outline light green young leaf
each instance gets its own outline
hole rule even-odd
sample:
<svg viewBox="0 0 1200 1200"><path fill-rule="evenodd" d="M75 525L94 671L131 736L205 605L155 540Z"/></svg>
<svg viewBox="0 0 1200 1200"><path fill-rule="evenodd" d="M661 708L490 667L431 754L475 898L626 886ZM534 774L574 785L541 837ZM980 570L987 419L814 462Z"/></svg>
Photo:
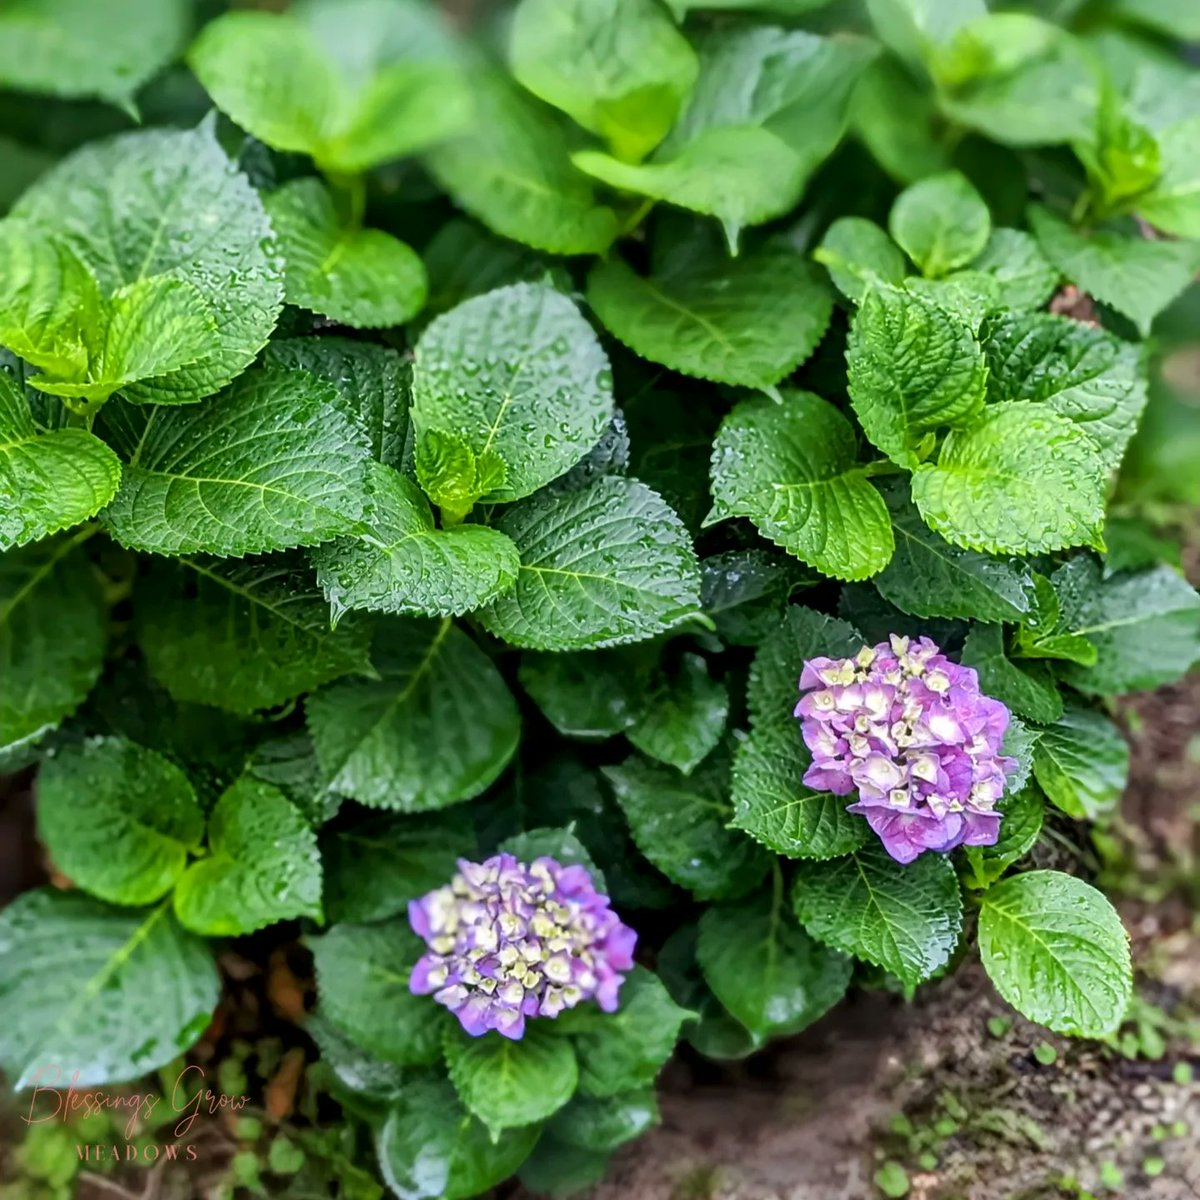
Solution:
<svg viewBox="0 0 1200 1200"><path fill-rule="evenodd" d="M22 1089L69 1080L79 1089L133 1081L172 1061L189 1049L208 1026L220 996L220 980L208 945L179 927L165 902L153 909L133 911L115 909L80 893L45 888L23 894L0 914L0 1012L0 1065L14 1088Z"/></svg>
<svg viewBox="0 0 1200 1200"><path fill-rule="evenodd" d="M895 862L880 846L869 846L833 863L801 862L797 866L793 900L797 916L808 932L828 945L884 968L912 989L946 963L958 942L962 926L962 901L957 878L948 857L929 852L907 866Z"/></svg>
<svg viewBox="0 0 1200 1200"><path fill-rule="evenodd" d="M283 298L283 275L268 220L258 195L217 143L210 122L190 131L152 130L89 144L43 175L16 205L13 214L63 236L98 280L103 294L111 295L124 286L165 277L192 285L209 308L215 326L206 355L193 364L124 389L126 400L176 405L196 401L223 388L252 362L272 332Z"/></svg>
<svg viewBox="0 0 1200 1200"><path fill-rule="evenodd" d="M702 900L740 897L755 887L768 868L769 858L760 846L728 827L733 812L729 800L729 755L723 751L714 754L689 777L670 768L634 757L621 764L603 769L628 820L637 848L667 877Z"/></svg>
<svg viewBox="0 0 1200 1200"><path fill-rule="evenodd" d="M979 333L989 365L988 398L994 401L1027 400L1043 402L1087 433L1100 452L1105 466L1112 471L1119 465L1145 406L1148 389L1139 349L1098 328L1047 313L1006 313L992 314Z"/></svg>
<svg viewBox="0 0 1200 1200"><path fill-rule="evenodd" d="M508 469L498 454L488 449L477 456L465 439L456 434L434 428L425 431L416 447L415 462L416 476L422 490L441 510L444 518L461 521L469 513L480 498L505 485Z"/></svg>
<svg viewBox="0 0 1200 1200"><path fill-rule="evenodd" d="M604 1013L594 1006L581 1006L564 1013L558 1020L561 1028L572 1035L580 1071L580 1094L591 1097L607 1098L650 1086L675 1049L680 1026L693 1015L675 1003L658 977L644 967L635 966L621 988L619 1009L615 1014Z"/></svg>
<svg viewBox="0 0 1200 1200"><path fill-rule="evenodd" d="M732 12L746 10L756 13L767 13L787 18L797 17L825 6L831 0L666 0L667 5L681 24L689 12L715 10Z"/></svg>
<svg viewBox="0 0 1200 1200"><path fill-rule="evenodd" d="M443 1033L450 1015L429 997L413 995L409 987L410 972L425 948L403 917L393 921L367 925L338 924L322 936L307 939L313 954L321 1015L351 1041L377 1058L404 1066L428 1065L441 1060Z"/></svg>
<svg viewBox="0 0 1200 1200"><path fill-rule="evenodd" d="M1102 695L1147 690L1176 681L1200 660L1200 596L1181 575L1166 565L1135 573L1121 573L1105 579L1099 566L1089 556L1081 556L1063 565L1051 578L1059 605L1059 617L1050 635L1054 647L1065 639L1073 649L1081 639L1095 648L1093 658L1077 653L1057 668L1067 683L1085 693Z"/></svg>
<svg viewBox="0 0 1200 1200"><path fill-rule="evenodd" d="M612 209L597 203L592 182L572 164L563 130L552 111L525 94L500 72L483 67L472 71L471 85L475 100L475 116L469 131L426 155L426 166L458 205L499 235L552 254L602 254L617 236L617 218Z"/></svg>
<svg viewBox="0 0 1200 1200"><path fill-rule="evenodd" d="M155 560L136 584L134 608L138 639L152 673L177 700L208 705L244 714L275 707L345 674L369 672L370 627L362 621L348 620L332 630L328 606L302 562L294 557L224 560L186 557L173 560Z"/></svg>
<svg viewBox="0 0 1200 1200"><path fill-rule="evenodd" d="M601 1099L580 1094L556 1113L549 1126L549 1131L557 1141L596 1153L606 1153L640 1136L660 1122L656 1093L653 1088L639 1088Z"/></svg>
<svg viewBox="0 0 1200 1200"><path fill-rule="evenodd" d="M840 217L831 224L813 255L814 259L826 266L834 283L842 294L855 303L859 303L870 288L881 285L902 286L906 275L906 264L903 254L882 228L865 217Z"/></svg>
<svg viewBox="0 0 1200 1200"><path fill-rule="evenodd" d="M1061 810L1076 820L1093 820L1114 810L1125 788L1129 772L1130 750L1119 729L1102 714L1072 702L1061 717L1041 731L1034 751L1033 772L1038 783L1052 802Z"/></svg>
<svg viewBox="0 0 1200 1200"><path fill-rule="evenodd" d="M208 819L208 855L189 866L174 891L174 910L182 926L208 936L241 936L279 921L307 917L322 921L322 868L315 835L303 816L278 789L245 775L223 793Z"/></svg>
<svg viewBox="0 0 1200 1200"><path fill-rule="evenodd" d="M934 304L895 290L870 290L862 300L852 326L846 351L848 387L852 404L870 441L899 465L914 471L920 462L919 450L926 435L939 427L968 428L983 411L988 366L969 325Z"/></svg>
<svg viewBox="0 0 1200 1200"><path fill-rule="evenodd" d="M501 531L478 525L459 525L441 530L436 527L427 501L413 480L390 468L375 464L371 472L371 512L362 530L355 535L317 548L309 554L335 617L352 609L421 616L450 616L475 610L511 589L521 564L516 547Z"/></svg>
<svg viewBox="0 0 1200 1200"><path fill-rule="evenodd" d="M938 87L942 108L949 118L994 140L1017 147L1051 145L1088 139L1093 132L1101 94L1100 74L1084 47L1063 29L1022 12L984 14L961 28L953 39L935 48L928 58L928 68Z"/></svg>
<svg viewBox="0 0 1200 1200"><path fill-rule="evenodd" d="M264 364L294 370L304 370L330 382L338 389L344 407L354 415L370 441L372 459L400 470L412 456L412 438L409 421L411 393L411 366L398 351L376 344L337 337L322 336L271 341L264 354Z"/></svg>
<svg viewBox="0 0 1200 1200"><path fill-rule="evenodd" d="M959 171L951 171L924 179L905 190L894 203L889 216L889 229L893 238L928 278L941 278L957 268L965 267L983 252L991 233L991 218L986 204L973 185Z"/></svg>
<svg viewBox="0 0 1200 1200"><path fill-rule="evenodd" d="M128 458L120 489L101 518L112 535L125 546L153 553L242 555L320 543L351 531L367 511L367 438L345 414L334 386L310 374L271 367L252 370L202 406L152 409L109 404L103 419L118 449Z"/></svg>
<svg viewBox="0 0 1200 1200"><path fill-rule="evenodd" d="M199 851L204 832L204 817L191 784L177 766L153 751L121 738L105 738L63 748L46 760L38 780L38 833L56 867L82 889L110 903L137 906L156 901L169 891L184 871L189 855Z"/></svg>
<svg viewBox="0 0 1200 1200"><path fill-rule="evenodd" d="M106 640L106 607L97 578L76 536L43 542L0 555L0 680L0 748L38 737L72 714L88 695L102 671Z"/></svg>
<svg viewBox="0 0 1200 1200"><path fill-rule="evenodd" d="M843 997L850 980L852 960L821 945L795 925L793 915L785 909L781 878L774 894L767 890L740 902L713 906L700 918L697 954L706 981L724 1007L759 1041L800 1031L821 1017Z"/></svg>
<svg viewBox="0 0 1200 1200"><path fill-rule="evenodd" d="M943 444L936 464L923 464L913 476L913 498L925 521L950 542L965 548L991 552L1024 554L1049 551L1074 545L1095 544L1101 536L1107 471L1093 441L1066 418L1034 401L1018 401L990 406L977 424L964 431L952 431Z"/></svg>
<svg viewBox="0 0 1200 1200"><path fill-rule="evenodd" d="M681 658L673 676L661 671L644 696L645 708L627 733L630 743L645 755L676 768L686 775L691 773L717 746L724 731L729 711L729 694L724 683L710 677L705 660L700 655L686 654Z"/></svg>
<svg viewBox="0 0 1200 1200"><path fill-rule="evenodd" d="M747 516L767 538L824 573L843 579L864 579L884 568L895 545L885 504L857 460L855 437L849 421L826 401L808 392L788 391L781 405L764 398L741 401L723 421L713 448L712 473L714 516Z"/></svg>
<svg viewBox="0 0 1200 1200"><path fill-rule="evenodd" d="M121 477L121 463L112 450L87 430L74 428L40 431L34 423L24 392L8 373L0 369L0 552L38 540L90 518L113 498Z"/></svg>
<svg viewBox="0 0 1200 1200"><path fill-rule="evenodd" d="M332 789L369 806L412 812L436 810L481 794L499 775L515 752L520 732L520 715L499 671L467 636L445 619L440 622L392 621L381 627L372 656L378 679L339 682L322 689L306 701L307 720L319 761Z"/></svg>
<svg viewBox="0 0 1200 1200"><path fill-rule="evenodd" d="M618 477L602 477L588 488L558 496L541 494L505 512L496 527L516 544L522 561L515 588L480 612L479 619L490 632L512 644L538 650L595 649L648 639L700 614L699 570L689 535L674 512L646 485Z"/></svg>
<svg viewBox="0 0 1200 1200"><path fill-rule="evenodd" d="M1003 627L997 624L976 624L962 647L961 663L977 670L981 690L987 695L1002 702L1019 715L1041 724L1049 724L1059 720L1063 712L1063 702L1052 674L1045 665L1036 663L1021 665L1012 662L1005 653Z"/></svg>
<svg viewBox="0 0 1200 1200"><path fill-rule="evenodd" d="M617 158L637 161L655 147L670 130L694 83L698 68L693 49L655 0L557 0L522 0L512 19L509 54L514 76L528 90L571 116L582 127L606 139Z"/></svg>
<svg viewBox="0 0 1200 1200"><path fill-rule="evenodd" d="M407 322L423 308L427 293L427 282L421 258L407 245L384 231L363 228L340 217L330 191L318 179L306 178L293 181L267 196L265 204L286 263L285 296L288 303L303 307L352 328L386 328Z"/></svg>
<svg viewBox="0 0 1200 1200"><path fill-rule="evenodd" d="M469 300L431 323L418 342L414 369L412 418L418 438L433 428L455 432L479 456L489 452L499 455L507 469L507 478L484 498L498 503L524 498L573 466L600 438L613 414L612 381L608 361L589 325L567 297L549 287L521 283Z"/></svg>
<svg viewBox="0 0 1200 1200"><path fill-rule="evenodd" d="M867 0L867 9L878 34L888 46L914 66L922 63L932 48L948 40L965 24L986 13L986 0Z"/></svg>
<svg viewBox="0 0 1200 1200"><path fill-rule="evenodd" d="M822 38L803 31L766 26L750 26L740 29L715 31L699 43L700 72L689 104L673 130L646 165L633 166L592 150L578 153L573 159L580 168L612 185L719 218L732 248L743 225L761 223L794 207L808 179L841 139L854 84L875 51L863 40Z"/></svg>
<svg viewBox="0 0 1200 1200"><path fill-rule="evenodd" d="M503 1130L543 1122L566 1104L574 1093L580 1078L575 1056L568 1039L535 1022L530 1024L521 1038L513 1041L498 1034L472 1038L457 1026L447 1026L444 1045L449 1076L463 1104L495 1135Z"/></svg>
<svg viewBox="0 0 1200 1200"><path fill-rule="evenodd" d="M141 86L168 64L187 36L191 15L185 0L108 0L101 6L89 0L24 0L0 9L0 85L13 90L69 97L96 97L114 103L129 112L137 112L133 98Z"/></svg>
<svg viewBox="0 0 1200 1200"><path fill-rule="evenodd" d="M1037 608L1035 576L1031 567L1015 558L989 555L950 544L927 526L910 500L906 481L890 480L881 488L891 516L897 549L890 563L873 581L884 599L906 613L921 617L965 618L996 622L1025 622L1031 620Z"/></svg>
<svg viewBox="0 0 1200 1200"><path fill-rule="evenodd" d="M1200 116L1194 115L1170 126L1159 134L1158 142L1161 153L1161 175L1154 187L1137 201L1138 214L1159 229L1181 238L1200 239L1200 168L1195 151L1200 134Z"/></svg>
<svg viewBox="0 0 1200 1200"><path fill-rule="evenodd" d="M407 1082L378 1134L377 1147L381 1174L394 1194L412 1200L470 1200L512 1176L531 1153L541 1131L538 1124L504 1131L497 1139L461 1105L450 1082L444 1079L419 1077Z"/></svg>
<svg viewBox="0 0 1200 1200"><path fill-rule="evenodd" d="M1001 227L994 229L983 251L971 264L973 270L989 276L996 282L998 307L1030 311L1040 309L1055 292L1060 277L1058 271L1043 254L1036 240L1024 231Z"/></svg>
<svg viewBox="0 0 1200 1200"><path fill-rule="evenodd" d="M1132 972L1128 937L1115 910L1101 893L1082 881L1056 871L1034 871L1015 876L989 889L984 895L979 922L979 942L983 964L998 992L1026 1017L1057 1032L1075 1036L1097 1038L1113 1033L1124 1019L1132 994Z"/></svg>
<svg viewBox="0 0 1200 1200"><path fill-rule="evenodd" d="M471 117L471 101L464 62L433 7L414 0L305 0L287 13L229 12L207 25L189 52L188 62L217 105L250 133L277 149L310 154L324 173L343 177L361 174L375 165L421 151L463 131Z"/></svg>
<svg viewBox="0 0 1200 1200"><path fill-rule="evenodd" d="M1018 791L1010 791L997 804L1002 817L998 841L990 846L968 846L963 849L971 874L964 877L968 888L987 889L1032 848L1040 836L1043 827L1045 806L1041 792L1036 785L1028 785Z"/></svg>
<svg viewBox="0 0 1200 1200"><path fill-rule="evenodd" d="M643 278L616 257L597 265L589 274L587 300L609 331L639 355L687 375L769 391L813 353L828 327L833 300L823 279L793 249L780 243L731 259L701 251Z"/></svg>
<svg viewBox="0 0 1200 1200"><path fill-rule="evenodd" d="M1128 317L1146 337L1155 318L1191 283L1200 266L1200 243L1144 239L1139 236L1109 231L1097 231L1087 237L1045 209L1035 205L1029 212L1029 220L1043 252L1068 280L1096 299Z"/></svg>

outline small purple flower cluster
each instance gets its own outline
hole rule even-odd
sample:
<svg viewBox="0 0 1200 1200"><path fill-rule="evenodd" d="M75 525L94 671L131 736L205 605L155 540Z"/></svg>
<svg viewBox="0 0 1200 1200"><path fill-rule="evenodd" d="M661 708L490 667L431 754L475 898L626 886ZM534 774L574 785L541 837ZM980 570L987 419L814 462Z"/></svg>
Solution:
<svg viewBox="0 0 1200 1200"><path fill-rule="evenodd" d="M598 893L587 869L578 865L563 866L551 857L540 857L527 867L510 854L500 854L477 864L461 859L452 882L409 904L409 923L430 948L413 969L409 987L415 994L429 994L456 1014L466 1032L476 1037L492 1029L513 1040L523 1036L526 1017L557 1017L561 1012L593 997L604 1011L615 1011L624 972L632 969L636 933L620 921L607 896Z"/></svg>
<svg viewBox="0 0 1200 1200"><path fill-rule="evenodd" d="M889 642L863 648L853 659L814 658L806 663L798 685L804 694L794 711L814 760L803 778L807 786L841 795L857 793L859 800L847 809L864 816L894 859L907 864L927 850L947 852L961 845L992 845L998 838L1001 815L995 807L1017 762L999 753L1011 715L1005 705L980 693L977 672L949 661L927 637L916 641L892 635Z"/></svg>

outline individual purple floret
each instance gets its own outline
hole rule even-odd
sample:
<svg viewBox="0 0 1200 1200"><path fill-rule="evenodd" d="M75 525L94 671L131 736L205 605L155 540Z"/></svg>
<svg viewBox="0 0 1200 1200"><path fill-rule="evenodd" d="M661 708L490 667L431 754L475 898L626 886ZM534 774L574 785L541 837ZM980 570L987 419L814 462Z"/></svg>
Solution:
<svg viewBox="0 0 1200 1200"><path fill-rule="evenodd" d="M992 845L998 838L1001 815L995 808L1017 763L999 752L1011 716L1005 705L980 693L977 672L949 661L928 637L916 641L892 635L889 642L863 648L853 659L815 658L806 662L798 685L804 694L794 710L813 758L803 780L809 787L842 795L858 794L858 801L847 810L864 816L894 859L907 864L927 850L947 852L961 845Z"/></svg>
<svg viewBox="0 0 1200 1200"><path fill-rule="evenodd" d="M588 870L578 865L563 866L551 857L540 857L527 867L510 854L500 854L478 864L459 859L459 870L450 883L409 904L409 923L429 947L411 972L410 987L415 994L429 994L456 1014L466 1032L476 1037L492 1029L513 1040L523 1036L526 1017L553 1017L593 997L604 1011L615 1011L624 973L632 968L636 933L620 921L607 896L598 893Z"/></svg>

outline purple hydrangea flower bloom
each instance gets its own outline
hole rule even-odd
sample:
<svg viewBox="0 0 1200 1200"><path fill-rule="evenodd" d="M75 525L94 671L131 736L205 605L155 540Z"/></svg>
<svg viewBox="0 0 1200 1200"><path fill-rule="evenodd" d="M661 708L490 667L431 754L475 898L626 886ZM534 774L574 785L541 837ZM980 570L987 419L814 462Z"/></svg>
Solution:
<svg viewBox="0 0 1200 1200"><path fill-rule="evenodd" d="M916 641L892 635L889 642L863 648L853 659L815 658L806 662L798 685L803 694L794 712L802 721L802 735L813 756L803 782L814 789L859 798L847 810L864 816L894 859L907 864L927 850L948 852L961 845L992 845L998 839L1001 816L995 807L1017 762L999 752L1011 716L1005 705L980 693L976 671L949 661L928 637Z"/></svg>
<svg viewBox="0 0 1200 1200"><path fill-rule="evenodd" d="M606 1011L616 1010L623 973L632 969L636 933L621 922L606 896L597 892L588 869L578 865L563 866L551 857L540 857L527 867L510 854L500 854L478 864L459 859L459 870L450 883L409 904L409 923L429 947L411 972L410 989L415 994L429 994L456 1014L466 1032L476 1037L492 1029L513 1040L522 1037L527 1017L553 1017L592 998Z"/></svg>

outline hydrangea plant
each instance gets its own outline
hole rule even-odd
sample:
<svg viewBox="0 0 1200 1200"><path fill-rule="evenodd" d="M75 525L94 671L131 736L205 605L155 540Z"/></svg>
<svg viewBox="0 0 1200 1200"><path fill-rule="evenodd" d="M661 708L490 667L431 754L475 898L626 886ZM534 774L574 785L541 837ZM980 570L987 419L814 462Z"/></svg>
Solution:
<svg viewBox="0 0 1200 1200"><path fill-rule="evenodd" d="M704 1056L735 1060L814 1023L855 986L915 990L976 953L1005 999L1051 1030L1098 1038L1119 1026L1132 993L1128 938L1081 856L1050 856L1047 843L1083 845L1119 802L1130 757L1110 699L1175 681L1200 659L1200 599L1147 517L1196 494L1200 429L1157 360L1188 335L1200 254L1196 72L1171 39L1199 35L1181 5L984 4L984 0L519 0L465 32L421 0L298 0L280 11L187 0L28 0L0 17L0 448L0 769L34 776L38 834L61 884L25 893L0 914L0 1070L20 1090L48 1063L72 1068L84 1088L137 1079L192 1048L220 1002L222 947L306 946L317 988L304 1028L396 1195L459 1200L517 1173L535 1190L562 1194L601 1176L612 1151L656 1122L654 1081L682 1034Z"/></svg>

